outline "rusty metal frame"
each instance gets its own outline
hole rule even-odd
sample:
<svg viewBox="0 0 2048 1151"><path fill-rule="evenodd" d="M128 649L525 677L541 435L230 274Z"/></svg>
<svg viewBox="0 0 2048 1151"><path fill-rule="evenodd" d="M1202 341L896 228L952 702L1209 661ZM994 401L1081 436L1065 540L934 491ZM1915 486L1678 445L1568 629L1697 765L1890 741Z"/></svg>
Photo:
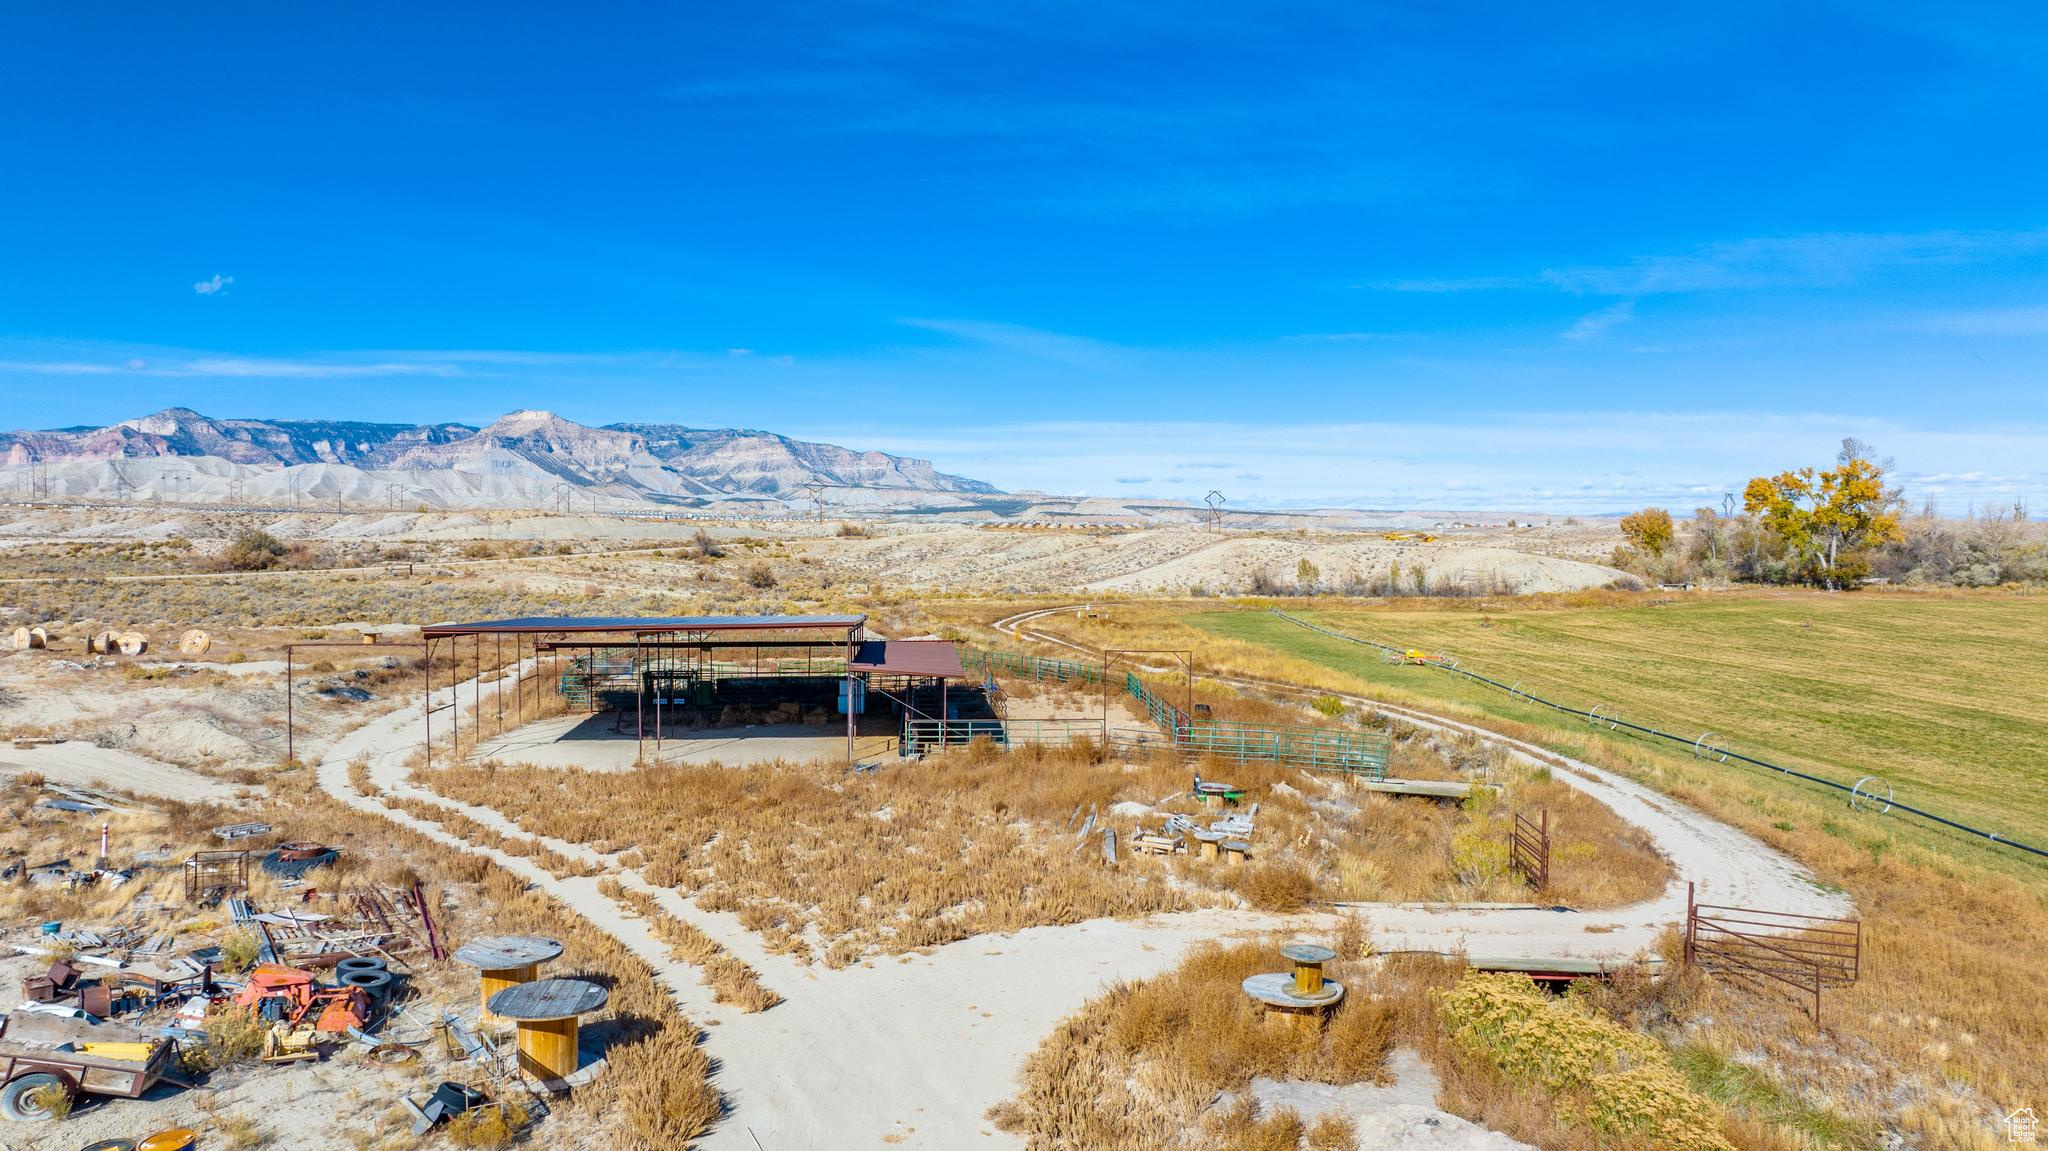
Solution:
<svg viewBox="0 0 2048 1151"><path fill-rule="evenodd" d="M1820 1025L1823 989L1853 985L1860 976L1862 921L1697 903L1694 884L1689 882L1684 948L1684 962L1701 970L1760 986L1765 980L1783 985L1809 1000L1808 1013L1816 1026Z"/></svg>
<svg viewBox="0 0 2048 1151"><path fill-rule="evenodd" d="M1548 826L1548 807L1540 809L1538 820L1532 820L1518 812L1513 815L1508 834L1508 867L1511 871L1521 874L1533 889L1540 891L1547 887L1549 878L1550 852L1550 838Z"/></svg>

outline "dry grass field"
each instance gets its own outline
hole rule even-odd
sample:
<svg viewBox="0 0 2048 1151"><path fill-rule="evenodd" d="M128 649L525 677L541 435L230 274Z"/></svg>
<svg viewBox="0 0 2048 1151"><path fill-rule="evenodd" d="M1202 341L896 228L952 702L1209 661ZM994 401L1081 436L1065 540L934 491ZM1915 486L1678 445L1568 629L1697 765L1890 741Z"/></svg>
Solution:
<svg viewBox="0 0 2048 1151"><path fill-rule="evenodd" d="M1506 816L1511 810L1551 810L1555 883L1541 897L1588 908L1631 903L1661 891L1670 871L1646 840L1600 804L1542 772L1500 766L1469 745L1452 746L1410 730L1402 735L1397 762L1450 776L1452 755L1486 762L1497 787L1459 805L1363 792L1344 781L1269 765L1203 765L1210 777L1226 775L1260 803L1249 864L1131 854L1129 836L1175 812L1202 821L1216 817L1189 796L1187 769L1168 760L1105 759L1089 744L1070 749L977 747L853 776L838 764L652 766L620 774L488 763L445 767L413 777L449 798L499 810L527 832L627 855L649 881L690 894L707 910L732 910L779 951L841 967L869 956L936 946L980 934L1241 901L1266 911L1294 912L1315 900L1516 900L1532 894L1506 866ZM1103 866L1097 836L1077 836L1085 812L1121 836L1124 857L1115 870Z"/></svg>
<svg viewBox="0 0 2048 1151"><path fill-rule="evenodd" d="M1231 974L1268 956L1205 951L1157 986L1116 987L1049 1038L1001 1121L1037 1146L1157 1146L1167 1130L1205 1146L1338 1146L1342 1132L1209 1102L1257 1075L1373 1077L1385 1034L1424 1051L1443 1080L1442 1104L1520 1139L1568 1151L1661 1144L1557 1116L1600 1101L1589 1081L1549 1082L1497 1035L1518 1012L1567 1037L1595 1017L1656 1041L1659 1063L1712 1109L1713 1137L1746 1151L1834 1147L1991 1147L2004 1111L2048 1100L2048 998L2027 940L2048 936L2048 864L1946 830L1848 809L1839 794L1572 721L1499 692L1289 625L1253 602L1143 598L1045 617L1031 626L1091 648L1194 648L1204 671L1301 684L1327 699L1198 681L1194 698L1225 719L1390 730L1396 776L1493 779L1501 794L1458 806L1376 796L1300 771L1202 764L1203 775L1245 785L1261 805L1252 863L1241 867L1127 855L1113 871L1075 830L1077 809L1127 834L1191 805L1183 765L979 748L853 776L834 765L666 766L603 774L485 762L416 772L415 783L507 814L526 835L510 835L415 799L393 805L564 876L592 868L526 838L542 834L596 849L711 908L732 911L775 950L838 967L1020 927L1212 905L1293 911L1313 900L1527 899L1498 856L1507 814L1548 807L1556 840L1549 900L1587 908L1625 905L1661 888L1670 871L1636 832L1559 780L1499 762L1473 743L1412 730L1353 696L1437 710L1620 771L1759 837L1853 897L1867 927L1863 981L1830 996L1818 1029L1786 998L1708 981L1628 979L1574 998L1571 1019L1496 994L1446 1002L1456 971L1394 962L1347 968L1380 997L1345 1051L1208 1040L1229 1013ZM189 625L216 631L215 665L181 673L135 666L57 667L71 652L15 653L0 668L0 720L19 732L102 739L248 787L267 785L274 810L354 844L351 868L417 870L466 929L562 933L576 968L606 975L629 1027L607 1087L584 1095L589 1135L626 1145L683 1146L718 1113L695 1030L625 946L476 857L458 854L310 791L305 769L275 771L280 678L232 666L277 658L285 641L426 620L527 614L866 610L883 635L932 633L1061 656L987 627L1035 604L956 591L910 594L841 562L867 548L908 565L937 537L800 541L728 532L715 558L665 536L630 554L572 557L440 544L416 574L322 571L213 576L173 543L23 550L21 572L55 578L0 587L8 620L60 622L67 643L101 620L172 636ZM1457 600L1274 600L1336 631L1460 657L1466 667L1582 707L1596 703L1668 730L1713 730L1729 745L1841 780L1881 774L1905 800L2034 841L2048 841L2047 722L2033 703L2048 693L2048 615L2034 594L1873 591L1858 593L1597 593ZM774 988L660 905L607 882L673 954L700 967L719 1000L776 1020ZM299 696L313 747L401 702L419 669L380 656L333 655L309 673L325 688L368 674L375 701ZM91 894L2 892L12 919L118 917ZM211 816L169 807L136 833L180 851ZM47 817L10 800L14 839L54 834ZM1051 715L1101 706L1078 693L1045 701Z"/></svg>
<svg viewBox="0 0 2048 1151"><path fill-rule="evenodd" d="M1821 1144L1861 1145L1853 1133L1889 1128L1926 1147L1997 1146L1999 1116L2048 1096L2048 1073L2030 1053L2048 1041L2048 998L2025 940L2048 937L2048 864L1901 817L1850 812L1842 796L1756 769L1712 763L1549 713L1424 667L1387 667L1374 652L1293 628L1251 604L1241 611L1157 602L1097 608L1101 618L1043 617L1033 628L1097 647L1198 646L1209 670L1360 693L1452 714L1634 776L1781 849L1853 897L1866 926L1863 980L1830 997L1822 1028L1803 1023L1787 1000L1768 995L1729 999L1721 1012L1683 1018L1651 1012L1638 1021L1693 1060L1680 1062L1703 1088L1772 1112L1799 1101L1845 1120L1817 1125ZM1646 723L1694 716L1729 741L1849 780L1882 762L1904 797L2021 833L2044 823L2038 750L2048 746L2036 700L2044 687L2044 616L2037 596L1998 593L1752 594L1706 597L1597 595L1477 603L1315 604L1324 625L1387 642L1449 651L1475 670L1589 703L1605 700ZM1862 694L1829 686L1835 676Z"/></svg>

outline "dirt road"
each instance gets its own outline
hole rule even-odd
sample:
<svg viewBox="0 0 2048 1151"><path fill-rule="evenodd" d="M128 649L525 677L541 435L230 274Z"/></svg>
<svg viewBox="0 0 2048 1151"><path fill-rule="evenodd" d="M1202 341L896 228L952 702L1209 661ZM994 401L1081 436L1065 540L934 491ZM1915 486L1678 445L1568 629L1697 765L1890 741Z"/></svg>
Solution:
<svg viewBox="0 0 2048 1151"><path fill-rule="evenodd" d="M381 792L426 800L473 817L506 834L535 840L496 811L450 801L407 782L403 762L418 743L417 714L402 710L348 734L329 751L318 768L321 785L338 799L491 859L554 895L653 965L684 1009L709 1026L705 1043L721 1067L716 1081L732 1109L730 1120L702 1141L705 1148L767 1149L838 1144L946 1148L1019 1146L982 1119L988 1107L1009 1095L1024 1059L1054 1026L1112 980L1141 978L1169 968L1197 941L1288 926L1321 932L1329 922L1312 915L1282 921L1243 912L1214 911L1026 930L1009 936L978 937L932 951L833 971L770 954L732 915L703 912L672 890L656 889L585 846L542 838L538 841L572 858L603 862L629 887L652 891L669 911L696 924L756 970L787 1001L765 1013L746 1015L712 1002L693 967L673 961L641 922L598 891L596 878L558 879L527 860L470 843L349 787L346 765L364 755ZM1592 765L1571 761L1559 777L1597 797L1649 833L1672 861L1678 878L1655 900L1595 914L1531 908L1370 905L1363 909L1379 948L1525 958L1616 958L1638 953L1682 914L1684 881L1702 882L1721 901L1833 916L1850 912L1845 899L1824 891L1796 864L1745 834ZM1537 749L1446 718L1373 704L1444 731L1469 731L1524 758ZM1004 621L1015 634L1029 615Z"/></svg>
<svg viewBox="0 0 2048 1151"><path fill-rule="evenodd" d="M229 784L177 766L116 749L102 748L88 742L74 740L26 749L0 748L0 775L11 776L27 772L38 773L51 782L71 786L100 788L124 794L183 801L227 802L233 798L238 790Z"/></svg>

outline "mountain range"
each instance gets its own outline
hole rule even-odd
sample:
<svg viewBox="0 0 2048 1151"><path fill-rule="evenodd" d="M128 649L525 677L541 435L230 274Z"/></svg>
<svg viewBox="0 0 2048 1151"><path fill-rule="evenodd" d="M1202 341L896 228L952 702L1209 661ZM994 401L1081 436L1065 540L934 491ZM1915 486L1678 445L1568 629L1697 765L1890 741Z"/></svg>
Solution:
<svg viewBox="0 0 2048 1151"><path fill-rule="evenodd" d="M146 494L171 499L326 499L469 507L542 505L561 501L668 504L690 507L808 501L814 493L827 503L851 506L957 506L1000 491L987 483L939 472L928 461L799 440L763 431L639 423L589 427L545 411L515 411L482 428L454 423L411 425L351 421L215 419L181 407L107 426L0 433L0 468L35 473L51 495L82 497Z"/></svg>

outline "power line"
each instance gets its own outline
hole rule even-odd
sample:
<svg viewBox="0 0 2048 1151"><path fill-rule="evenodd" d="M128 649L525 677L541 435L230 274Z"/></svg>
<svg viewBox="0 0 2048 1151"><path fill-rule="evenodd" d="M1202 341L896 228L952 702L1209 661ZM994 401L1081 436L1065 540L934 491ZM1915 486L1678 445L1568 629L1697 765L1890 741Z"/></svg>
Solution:
<svg viewBox="0 0 2048 1151"><path fill-rule="evenodd" d="M1731 759L1844 792L1850 796L1852 805L1861 802L1878 803L1884 811L1895 809L1941 825L2048 859L2048 851L1994 832L1983 830L1891 799L1888 793L1879 797L1864 788L1876 778L1867 776L1851 786L1704 742L1711 731L1691 739L1600 713L1604 705L1597 705L1590 711L1569 707L1520 690L1519 685L1508 685L1451 664L1431 662L1430 666L1485 684L1561 713L1608 725L1611 730L1623 729L1685 746L1697 757L1709 753L1724 762ZM1285 621L1329 637L1399 655L1402 649L1362 638L1335 632L1273 608L1267 610Z"/></svg>

